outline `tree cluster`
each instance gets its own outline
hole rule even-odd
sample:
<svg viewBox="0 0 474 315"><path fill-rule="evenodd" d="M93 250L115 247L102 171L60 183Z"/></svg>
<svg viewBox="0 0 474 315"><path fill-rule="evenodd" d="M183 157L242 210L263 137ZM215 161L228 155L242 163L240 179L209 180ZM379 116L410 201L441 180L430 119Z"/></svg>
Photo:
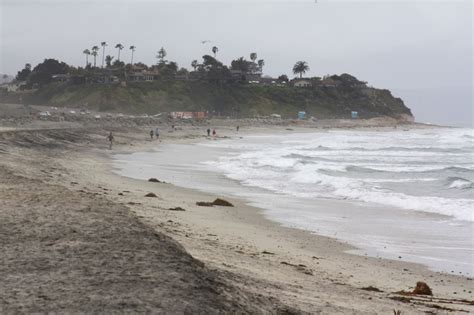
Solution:
<svg viewBox="0 0 474 315"><path fill-rule="evenodd" d="M16 80L21 81L26 81L28 86L43 85L50 83L53 79L53 75L64 74L68 74L71 68L70 66L63 62L60 62L54 59L45 59L42 63L38 64L35 68L31 69L31 64L26 64L22 70L17 73Z"/></svg>
<svg viewBox="0 0 474 315"><path fill-rule="evenodd" d="M176 62L166 60L167 52L163 46L156 54L157 61L156 65L148 66L142 63L133 63L133 59L136 46L130 46L131 56L130 63L126 63L120 60L121 51L126 47L119 43L115 45L117 52L117 57L105 54L108 44L102 41L100 45L93 46L90 50L86 49L82 52L86 57L86 66L76 68L54 59L46 59L32 70L31 64L26 64L24 68L16 76L16 81L26 81L28 87L39 86L49 83L53 80L53 75L62 74L74 74L92 77L96 74L102 75L103 74L97 65L97 59L100 51L102 54L102 63L101 68L110 70L120 77L125 77L126 72L131 72L139 69L152 71L156 71L160 77L171 78L178 76L183 76L187 77L191 76L195 79L205 80L212 82L240 81L245 82L252 78L258 77L262 74L265 61L257 58L257 53L253 52L249 54L250 60L242 57L232 60L229 66L225 65L217 59L218 47L214 46L211 50L214 56L206 55L202 56L202 61L195 60L191 61L192 73L185 68L180 68ZM301 76L310 69L306 62L298 61L293 68L293 73ZM287 75L281 75L277 80L281 82L289 82ZM89 62L89 56L93 56L93 62Z"/></svg>

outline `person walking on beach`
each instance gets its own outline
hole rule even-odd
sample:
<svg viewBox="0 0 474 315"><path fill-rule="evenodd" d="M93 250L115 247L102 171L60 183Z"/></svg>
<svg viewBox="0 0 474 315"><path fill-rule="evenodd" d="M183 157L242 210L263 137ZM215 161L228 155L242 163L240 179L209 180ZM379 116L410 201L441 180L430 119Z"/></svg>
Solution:
<svg viewBox="0 0 474 315"><path fill-rule="evenodd" d="M208 128L207 131L207 136L209 137L211 132L210 128Z"/></svg>
<svg viewBox="0 0 474 315"><path fill-rule="evenodd" d="M236 127L236 130L238 133L240 128L238 124Z"/></svg>
<svg viewBox="0 0 474 315"><path fill-rule="evenodd" d="M212 132L213 137L216 137L216 131L214 128Z"/></svg>
<svg viewBox="0 0 474 315"><path fill-rule="evenodd" d="M113 132L110 132L107 138L109 142L109 150L113 149L112 148L114 137L112 133Z"/></svg>
<svg viewBox="0 0 474 315"><path fill-rule="evenodd" d="M150 135L151 139L153 139L154 133L154 131L152 130L150 130Z"/></svg>
<svg viewBox="0 0 474 315"><path fill-rule="evenodd" d="M157 127L155 130L155 136L158 141L159 138L159 130Z"/></svg>

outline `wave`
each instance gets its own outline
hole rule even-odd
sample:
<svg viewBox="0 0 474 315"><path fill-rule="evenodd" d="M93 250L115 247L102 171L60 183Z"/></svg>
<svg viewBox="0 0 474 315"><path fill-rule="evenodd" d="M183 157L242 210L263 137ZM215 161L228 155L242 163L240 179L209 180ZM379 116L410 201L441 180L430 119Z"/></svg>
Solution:
<svg viewBox="0 0 474 315"><path fill-rule="evenodd" d="M325 146L320 145L316 147L304 147L300 148L300 150L305 151L327 151L338 150L338 148L333 148Z"/></svg>
<svg viewBox="0 0 474 315"><path fill-rule="evenodd" d="M416 196L384 188L383 184L392 183L405 183L416 188L417 182L437 182L440 177L405 178L381 177L373 178L353 178L328 174L316 170L315 166L295 168L291 171L274 168L252 166L252 163L246 163L238 159L233 159L232 162L227 161L215 164L219 169L223 170L227 177L238 181L245 186L258 187L280 194L285 194L305 198L323 198L347 200L381 204L387 206L391 206L403 209L434 213L452 216L458 219L472 221L474 201L470 199L453 198L432 196ZM444 186L450 189L467 189L472 187L472 182L464 178L456 176L450 176ZM350 166L351 170L376 173L384 173L381 171L368 169L362 167ZM456 167L446 167L445 170L465 171L467 169Z"/></svg>
<svg viewBox="0 0 474 315"><path fill-rule="evenodd" d="M287 135L261 139L254 143L250 141L216 161L213 167L220 170L228 177L238 181L246 186L258 187L272 191L298 197L338 199L380 204L397 208L449 215L462 220L472 220L474 202L469 190L474 187L474 166L472 159L473 148L469 139L463 139L462 134L449 133L443 130L434 132L430 135L425 132L397 134L375 132L355 133L316 133L312 136L304 135Z"/></svg>
<svg viewBox="0 0 474 315"><path fill-rule="evenodd" d="M407 173L427 173L440 172L447 173L445 172L460 173L474 173L474 169L456 166L437 167L433 166L411 166L407 167L403 166L390 167L392 166L376 168L350 165L345 167L346 172L371 173Z"/></svg>
<svg viewBox="0 0 474 315"><path fill-rule="evenodd" d="M461 167L457 166L449 166L451 167L446 167L438 170L443 171L447 171L454 172L463 173L465 172L470 173L474 172L474 169L470 168Z"/></svg>
<svg viewBox="0 0 474 315"><path fill-rule="evenodd" d="M413 145L415 146L410 147L390 146L386 147L382 146L374 148L358 147L334 147L320 146L312 148L301 148L302 151L340 151L347 152L345 151L364 152L379 152L381 153L386 151L389 152L409 152L414 153L418 152L435 153L448 153L452 154L461 153L469 153L473 151L473 146L468 146L452 148L428 147L422 147Z"/></svg>
<svg viewBox="0 0 474 315"><path fill-rule="evenodd" d="M224 171L228 178L237 180L246 186L257 187L282 194L305 198L325 198L357 201L380 204L410 210L429 212L453 216L462 220L472 220L472 209L474 205L474 201L467 199L452 198L432 196L417 196L387 189L383 185L389 182L402 183L416 187L416 183L422 181L426 182L439 180L439 177L406 178L378 177L373 180L369 178L354 178L343 176L336 176L319 171L317 165L307 166L295 166L292 170L279 168L257 167L251 162L236 158L236 159L222 161L213 165ZM467 188L466 179L456 176L452 176L445 185L463 189ZM361 167L351 166L349 170L376 173L383 173L382 171L374 170ZM446 166L446 170L464 170L466 169Z"/></svg>
<svg viewBox="0 0 474 315"><path fill-rule="evenodd" d="M365 149L366 152L367 151L392 151L419 152L442 153L463 153L471 151L473 149L470 147L446 148L434 147L421 147L417 146L409 147L405 147L391 146L389 147L383 147L376 149Z"/></svg>
<svg viewBox="0 0 474 315"><path fill-rule="evenodd" d="M464 178L458 177L448 177L446 186L449 188L454 189L467 189L472 188L474 187L474 183Z"/></svg>
<svg viewBox="0 0 474 315"><path fill-rule="evenodd" d="M330 158L320 157L318 155L318 157L296 153L290 153L292 154L283 155L282 158L289 159L294 159L298 161L298 163L309 164L313 164L318 161L325 162L335 162L335 160Z"/></svg>
<svg viewBox="0 0 474 315"><path fill-rule="evenodd" d="M387 170L376 169L367 167L363 167L359 166L349 165L350 166L346 166L345 169L347 172L351 172L368 173L374 173L391 172Z"/></svg>
<svg viewBox="0 0 474 315"><path fill-rule="evenodd" d="M474 202L469 199L455 199L439 197L415 196L393 192L361 191L351 192L349 198L355 200L366 202L379 204L396 207L408 210L412 210L424 212L440 214L454 217L461 220L474 221L474 213L472 210L474 206Z"/></svg>
<svg viewBox="0 0 474 315"><path fill-rule="evenodd" d="M382 188L376 185L371 181L365 181L343 177L336 177L320 174L309 174L305 172L299 172L293 176L288 180L284 181L277 177L266 177L261 174L255 174L250 178L240 178L242 185L262 188L280 194L284 194L301 198L315 198L334 199L351 201L373 203L403 209L440 214L454 217L461 220L473 221L473 215L474 201L470 199L438 197L436 196L417 196ZM228 172L227 177L234 179L238 178L237 173L229 174Z"/></svg>

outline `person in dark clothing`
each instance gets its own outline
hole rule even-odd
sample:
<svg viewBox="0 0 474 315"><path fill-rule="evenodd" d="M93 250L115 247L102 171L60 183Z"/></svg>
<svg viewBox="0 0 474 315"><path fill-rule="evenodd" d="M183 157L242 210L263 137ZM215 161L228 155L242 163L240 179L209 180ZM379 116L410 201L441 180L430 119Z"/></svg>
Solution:
<svg viewBox="0 0 474 315"><path fill-rule="evenodd" d="M154 131L152 130L151 129L150 134L151 139L153 139L154 135Z"/></svg>
<svg viewBox="0 0 474 315"><path fill-rule="evenodd" d="M236 130L238 133L240 128L238 124L236 127Z"/></svg>
<svg viewBox="0 0 474 315"><path fill-rule="evenodd" d="M208 128L207 131L207 136L209 137L211 132L210 128Z"/></svg>
<svg viewBox="0 0 474 315"><path fill-rule="evenodd" d="M109 150L113 149L112 148L114 137L112 133L113 132L110 132L107 138L109 142Z"/></svg>

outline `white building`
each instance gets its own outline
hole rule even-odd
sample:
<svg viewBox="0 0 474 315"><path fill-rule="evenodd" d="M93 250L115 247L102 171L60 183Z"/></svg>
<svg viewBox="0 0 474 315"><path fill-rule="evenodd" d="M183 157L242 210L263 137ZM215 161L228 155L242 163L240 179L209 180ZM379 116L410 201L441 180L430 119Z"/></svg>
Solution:
<svg viewBox="0 0 474 315"><path fill-rule="evenodd" d="M294 87L311 87L312 85L311 81L306 79L294 79L292 83Z"/></svg>

